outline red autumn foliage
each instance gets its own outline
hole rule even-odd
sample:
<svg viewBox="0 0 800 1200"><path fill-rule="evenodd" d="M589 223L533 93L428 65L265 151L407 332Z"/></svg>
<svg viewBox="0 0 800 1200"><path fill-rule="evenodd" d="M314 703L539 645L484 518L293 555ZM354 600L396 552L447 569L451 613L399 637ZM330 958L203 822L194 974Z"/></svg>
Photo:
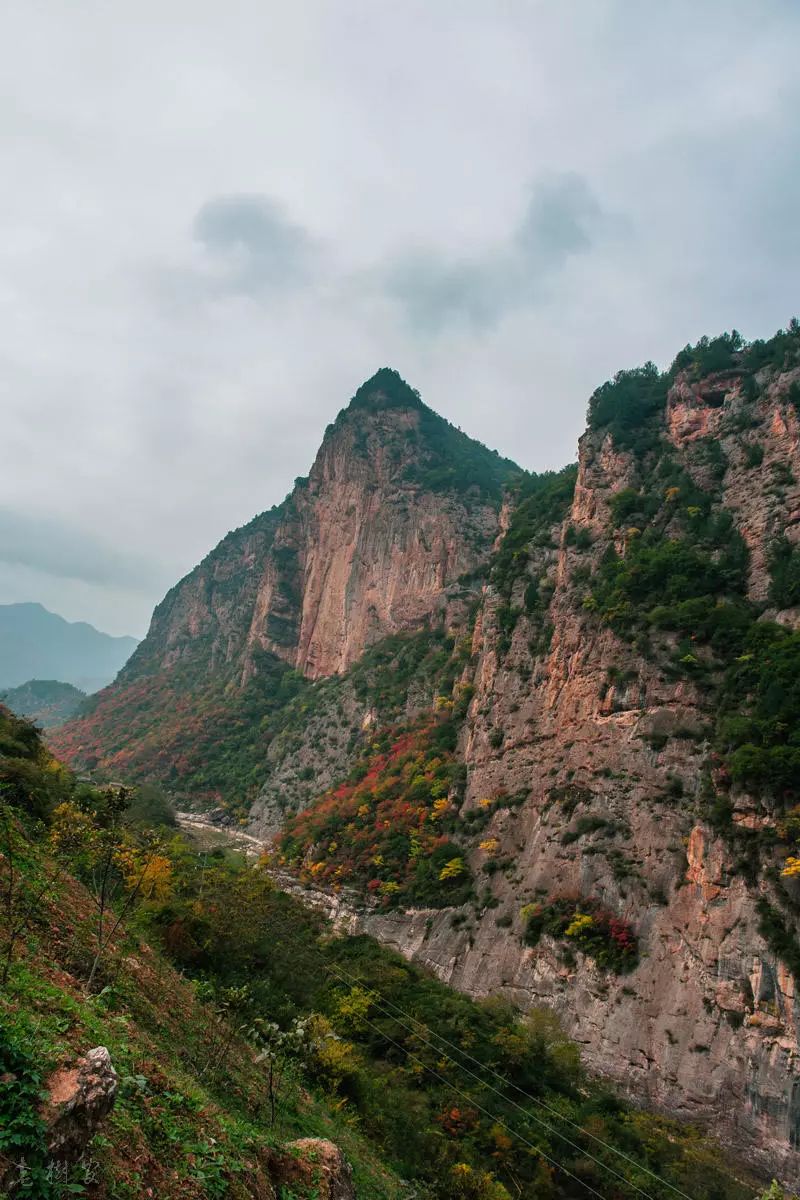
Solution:
<svg viewBox="0 0 800 1200"><path fill-rule="evenodd" d="M442 880L439 876L446 864L460 858L460 851L443 830L455 809L449 797L456 772L456 759L448 738L448 721L431 717L408 730L390 732L374 743L352 778L323 795L316 803L290 820L277 842L278 851L288 863L298 866L306 879L335 888L347 885L362 888L386 905L407 902L438 904L457 902L469 880L466 869Z"/></svg>

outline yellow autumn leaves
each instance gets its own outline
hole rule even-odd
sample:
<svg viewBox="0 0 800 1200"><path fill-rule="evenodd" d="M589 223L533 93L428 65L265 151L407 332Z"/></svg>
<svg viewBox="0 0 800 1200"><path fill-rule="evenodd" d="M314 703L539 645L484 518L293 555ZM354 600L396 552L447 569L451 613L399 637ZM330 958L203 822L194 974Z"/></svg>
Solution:
<svg viewBox="0 0 800 1200"><path fill-rule="evenodd" d="M170 895L172 888L173 866L171 860L160 852L157 845L139 846L123 829L112 834L97 825L93 817L71 802L64 802L54 810L51 821L50 844L55 852L73 859L80 858L89 866L107 856L120 873L127 889L136 892L145 899L164 900ZM113 846L108 845L109 837L113 837Z"/></svg>
<svg viewBox="0 0 800 1200"><path fill-rule="evenodd" d="M585 932L594 925L594 921L593 917L587 914L576 912L571 922L564 932L564 936L573 938L579 937L581 933Z"/></svg>
<svg viewBox="0 0 800 1200"><path fill-rule="evenodd" d="M444 865L439 873L439 880L442 881L449 879L458 877L466 871L466 865L462 857L458 856L450 860Z"/></svg>

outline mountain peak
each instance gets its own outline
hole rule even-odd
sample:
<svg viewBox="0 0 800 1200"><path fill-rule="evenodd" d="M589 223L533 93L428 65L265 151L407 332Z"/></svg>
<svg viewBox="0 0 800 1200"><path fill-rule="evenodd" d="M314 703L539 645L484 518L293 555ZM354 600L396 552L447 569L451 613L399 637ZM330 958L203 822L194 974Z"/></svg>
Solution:
<svg viewBox="0 0 800 1200"><path fill-rule="evenodd" d="M479 495L499 508L503 492L510 480L521 473L518 465L470 437L423 401L418 391L410 386L394 368L382 367L361 385L346 408L342 409L327 430L317 462L323 461L330 438L345 429L355 430L355 443L360 454L386 446L388 437L397 439L393 461L397 475L421 485L427 491ZM371 429L364 416L388 413L413 414L410 420L401 419L393 430L387 430L385 422L378 422L380 428Z"/></svg>
<svg viewBox="0 0 800 1200"><path fill-rule="evenodd" d="M347 411L359 409L380 410L392 408L409 408L420 409L424 407L419 392L409 386L395 369L388 367L382 367L359 387L348 407Z"/></svg>

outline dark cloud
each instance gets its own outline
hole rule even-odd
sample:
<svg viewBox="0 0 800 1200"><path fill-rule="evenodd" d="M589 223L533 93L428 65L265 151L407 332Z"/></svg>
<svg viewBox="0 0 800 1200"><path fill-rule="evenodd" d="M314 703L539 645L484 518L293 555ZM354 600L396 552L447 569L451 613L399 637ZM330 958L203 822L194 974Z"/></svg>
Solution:
<svg viewBox="0 0 800 1200"><path fill-rule="evenodd" d="M226 283L231 289L245 292L278 291L294 285L308 277L313 258L313 242L305 230L288 219L280 205L268 197L260 195L231 195L214 198L205 203L196 215L193 225L193 236L222 269Z"/></svg>
<svg viewBox="0 0 800 1200"><path fill-rule="evenodd" d="M384 273L387 292L402 306L412 327L433 335L452 322L485 329L492 327L511 311L543 302L554 279L574 255L588 254L599 238L610 231L624 229L624 221L604 211L586 179L575 173L566 173L540 182L533 190L522 219L505 239L470 257L445 259L432 248L412 251L394 259Z"/></svg>
<svg viewBox="0 0 800 1200"><path fill-rule="evenodd" d="M535 269L549 268L558 269L571 255L589 252L598 236L614 224L610 215L605 213L585 178L576 173L565 173L557 177L543 181L534 191L523 219L513 238L514 246L525 264Z"/></svg>

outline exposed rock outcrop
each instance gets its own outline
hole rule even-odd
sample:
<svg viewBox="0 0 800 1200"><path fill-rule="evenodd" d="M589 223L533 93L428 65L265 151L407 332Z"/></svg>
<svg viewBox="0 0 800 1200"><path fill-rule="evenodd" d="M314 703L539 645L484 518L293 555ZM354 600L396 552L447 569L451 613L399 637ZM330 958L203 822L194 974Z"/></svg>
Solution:
<svg viewBox="0 0 800 1200"><path fill-rule="evenodd" d="M176 748L187 741L181 734L208 719L215 738L225 737L220 721L208 717L212 696L220 711L279 661L315 680L345 671L370 645L393 633L459 621L481 586L475 572L488 561L499 527L503 485L519 468L467 437L429 409L395 373L384 369L365 385L328 430L308 478L299 479L286 501L230 534L157 605L148 634L114 684L99 694L91 712L55 732L51 742L58 752L79 764L174 780L181 767Z"/></svg>
<svg viewBox="0 0 800 1200"><path fill-rule="evenodd" d="M107 1049L101 1046L90 1050L72 1066L57 1070L46 1082L46 1097L42 1112L46 1124L48 1152L56 1162L75 1162L85 1153L96 1130L114 1106L118 1088L118 1078Z"/></svg>
<svg viewBox="0 0 800 1200"><path fill-rule="evenodd" d="M356 1200L351 1168L340 1148L327 1139L313 1138L303 1138L285 1145L281 1152L274 1155L271 1166L273 1180L279 1188L285 1188L306 1195L314 1195L320 1200Z"/></svg>
<svg viewBox="0 0 800 1200"><path fill-rule="evenodd" d="M229 663L244 680L256 669L254 650L273 652L313 679L343 671L371 644L386 634L417 627L448 605L447 587L485 561L499 528L500 484L515 468L454 430L423 405L415 393L390 372L378 372L328 430L307 479L300 479L285 503L227 537L193 573L175 587L155 612L149 636L122 676L132 680L154 665L162 669L201 651L208 670ZM494 495L468 480L448 484L449 461L442 466L438 442L444 430L456 442L455 455L465 446L489 463Z"/></svg>
<svg viewBox="0 0 800 1200"><path fill-rule="evenodd" d="M508 651L501 648L497 622L498 596L488 587L475 637L475 693L463 738L463 755L469 771L465 808L476 808L483 798L526 796L523 806L497 806L482 838L496 841L494 873L483 874L488 855L473 848L471 867L491 892L491 904L453 928L452 913L434 910L397 914L339 912L346 928L365 930L432 969L446 982L477 996L500 993L523 1006L544 1002L558 1011L590 1068L614 1079L631 1095L681 1117L709 1122L726 1141L796 1185L800 1177L800 1017L795 982L759 933L758 889L747 883L729 847L698 814L713 715L707 693L689 678L665 672L660 661L600 622L582 604L588 566L597 566L614 538L609 502L614 493L644 484L634 454L615 449L608 435L590 431L581 441L578 482L565 527L553 529L552 545L536 547L516 604L529 577L547 581L553 589L545 620L553 627L547 651L538 651L542 618L520 613ZM718 438L726 467L716 490L751 552L747 588L751 600L764 601L768 590L767 549L776 534L800 535L800 424L785 395L798 373L772 378L755 401L745 401L738 375L715 377L694 386L682 377L670 391L662 426L678 462L699 486L710 487L704 438ZM610 976L579 952L570 964L546 935L535 948L524 946L521 907L554 894L594 898L636 928L641 947L640 963L630 976ZM749 797L734 792L734 822L752 828L768 823ZM748 467L743 446L754 443L763 451L762 469ZM587 530L586 547L580 551L566 529ZM772 463L781 464L778 488Z"/></svg>

